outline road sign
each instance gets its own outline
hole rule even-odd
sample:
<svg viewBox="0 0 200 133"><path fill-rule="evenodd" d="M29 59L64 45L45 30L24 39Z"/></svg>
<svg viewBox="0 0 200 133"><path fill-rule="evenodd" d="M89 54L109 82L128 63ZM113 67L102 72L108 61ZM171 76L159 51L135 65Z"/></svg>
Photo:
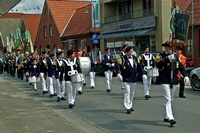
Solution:
<svg viewBox="0 0 200 133"><path fill-rule="evenodd" d="M99 43L98 34L93 34L92 37L93 44L98 44Z"/></svg>

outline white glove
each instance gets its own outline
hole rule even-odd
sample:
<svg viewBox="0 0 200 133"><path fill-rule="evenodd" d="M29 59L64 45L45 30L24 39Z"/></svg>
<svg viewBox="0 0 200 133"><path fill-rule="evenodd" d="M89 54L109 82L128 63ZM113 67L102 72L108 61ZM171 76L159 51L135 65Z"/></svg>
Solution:
<svg viewBox="0 0 200 133"><path fill-rule="evenodd" d="M142 77L144 79L142 80L147 79L147 75L143 75Z"/></svg>
<svg viewBox="0 0 200 133"><path fill-rule="evenodd" d="M189 77L187 75L184 79L185 84L186 83L189 83Z"/></svg>
<svg viewBox="0 0 200 133"><path fill-rule="evenodd" d="M168 54L168 58L170 61L175 60L175 55L173 54L169 55Z"/></svg>
<svg viewBox="0 0 200 133"><path fill-rule="evenodd" d="M106 63L106 65L110 66L110 63Z"/></svg>
<svg viewBox="0 0 200 133"><path fill-rule="evenodd" d="M97 64L97 62L94 63Z"/></svg>
<svg viewBox="0 0 200 133"><path fill-rule="evenodd" d="M120 81L123 81L123 79L122 75L118 73L117 76Z"/></svg>
<svg viewBox="0 0 200 133"><path fill-rule="evenodd" d="M112 63L111 66L114 66L116 64Z"/></svg>
<svg viewBox="0 0 200 133"><path fill-rule="evenodd" d="M59 72L59 77L61 73L62 72Z"/></svg>

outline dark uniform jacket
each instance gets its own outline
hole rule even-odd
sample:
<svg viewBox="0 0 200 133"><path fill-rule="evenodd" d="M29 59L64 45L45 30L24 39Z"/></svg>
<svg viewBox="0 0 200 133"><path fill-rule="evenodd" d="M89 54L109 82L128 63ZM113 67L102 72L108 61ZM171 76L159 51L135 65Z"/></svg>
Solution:
<svg viewBox="0 0 200 133"><path fill-rule="evenodd" d="M29 69L30 75L31 77L35 76L38 77L39 75L39 67L38 62L36 65L32 64L30 65Z"/></svg>
<svg viewBox="0 0 200 133"><path fill-rule="evenodd" d="M47 71L48 77L55 77L57 79L58 78L58 74L57 63L56 59L52 60L53 59L50 59L47 61L48 69Z"/></svg>
<svg viewBox="0 0 200 133"><path fill-rule="evenodd" d="M141 66L138 62L137 57L133 55L132 57L133 61L133 68L130 62L128 57L127 56L126 54L124 57L124 62L122 66L121 73L121 74L123 78L123 82L129 82L133 83L137 82L137 75L139 70L142 74L143 76L144 72L144 71Z"/></svg>
<svg viewBox="0 0 200 133"><path fill-rule="evenodd" d="M63 79L64 78L65 81L71 81L71 78L68 74L69 71L71 71L71 67L66 64L68 63L69 65L70 61L69 63L69 59L64 59L65 68L61 71L60 80L61 82ZM82 71L80 67L80 64L79 64L77 59L74 66L73 64L73 69L78 71L78 73L82 73ZM74 62L74 59L72 59L71 62ZM64 72L66 74L63 76Z"/></svg>
<svg viewBox="0 0 200 133"><path fill-rule="evenodd" d="M171 63L169 59L168 58L169 54L164 51L165 52L160 53L161 60L157 63L157 67L159 68L159 75L160 75L159 77L161 81L162 84L170 84L171 82L171 64L174 64L173 65L173 84L178 84L178 77L177 79L178 69L184 77L188 75L187 74L182 64L181 63L181 62L177 55L175 53L175 60Z"/></svg>
<svg viewBox="0 0 200 133"><path fill-rule="evenodd" d="M115 63L114 60L113 56L111 55L110 54L110 58L109 60L106 54L104 54L102 60L103 70L105 71L109 71L107 70L113 71L115 67L116 66L111 66L105 65L108 63L113 64L111 63Z"/></svg>
<svg viewBox="0 0 200 133"><path fill-rule="evenodd" d="M47 73L48 67L46 65L48 64L45 64L45 60L46 62L50 60L49 59L47 56L46 58L40 57L39 62L40 66L39 69L40 73L44 73L45 76Z"/></svg>

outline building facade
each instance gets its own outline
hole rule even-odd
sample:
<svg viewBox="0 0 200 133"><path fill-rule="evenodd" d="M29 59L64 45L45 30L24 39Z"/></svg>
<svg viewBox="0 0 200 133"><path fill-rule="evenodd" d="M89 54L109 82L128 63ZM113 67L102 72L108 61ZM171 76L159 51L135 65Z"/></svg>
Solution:
<svg viewBox="0 0 200 133"><path fill-rule="evenodd" d="M123 44L127 44L134 47L135 50L138 55L142 54L143 52L142 48L146 45L150 46L149 47L151 52L161 51L162 49L161 44L169 39L169 25L171 4L171 0L162 0L158 1L150 0L101 0L101 24L102 22L101 31L101 45L102 51L105 47L116 48L118 51Z"/></svg>

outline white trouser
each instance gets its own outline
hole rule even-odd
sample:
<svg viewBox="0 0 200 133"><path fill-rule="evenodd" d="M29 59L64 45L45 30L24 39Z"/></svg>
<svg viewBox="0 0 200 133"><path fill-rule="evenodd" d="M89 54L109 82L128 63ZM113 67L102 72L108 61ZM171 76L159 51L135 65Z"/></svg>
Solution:
<svg viewBox="0 0 200 133"><path fill-rule="evenodd" d="M77 83L76 82L76 87L77 91L81 91L82 93L82 87L83 83L81 82Z"/></svg>
<svg viewBox="0 0 200 133"><path fill-rule="evenodd" d="M65 81L63 80L60 85L60 98L64 97L65 91Z"/></svg>
<svg viewBox="0 0 200 133"><path fill-rule="evenodd" d="M34 90L37 90L37 83L35 81L33 84Z"/></svg>
<svg viewBox="0 0 200 133"><path fill-rule="evenodd" d="M56 84L56 80L54 76L54 78L50 77L48 77L48 84L49 82L48 86L48 90L51 92L49 93L53 95L56 91L56 88L53 87L57 86L54 84Z"/></svg>
<svg viewBox="0 0 200 133"><path fill-rule="evenodd" d="M131 109L133 104L132 104L134 96L136 85L136 83L132 83L124 82L125 89L124 90L124 105L126 109Z"/></svg>
<svg viewBox="0 0 200 133"><path fill-rule="evenodd" d="M174 96L176 89L176 85L173 85L173 87L174 88L170 89L170 85L168 84L161 84L162 86L163 94L164 108L165 106L164 118L167 119L171 120L174 119L172 111L172 106L171 108L172 102L174 100Z"/></svg>
<svg viewBox="0 0 200 133"><path fill-rule="evenodd" d="M113 73L113 72L109 70L104 72L106 80L107 89L111 89L111 86Z"/></svg>
<svg viewBox="0 0 200 133"><path fill-rule="evenodd" d="M45 78L44 77L44 73L40 73L40 79L42 83L42 89L43 91L47 91L46 82Z"/></svg>
<svg viewBox="0 0 200 133"><path fill-rule="evenodd" d="M95 72L91 72L89 73L90 77L90 87L93 87L91 86L95 87L95 81L94 83L95 76Z"/></svg>
<svg viewBox="0 0 200 133"><path fill-rule="evenodd" d="M149 95L150 88L151 84L152 77L146 76L147 77L143 77L144 91L144 95L146 95L144 96Z"/></svg>
<svg viewBox="0 0 200 133"><path fill-rule="evenodd" d="M68 99L68 104L74 104L75 103L76 93L76 83L72 83L71 81L67 81L66 80L65 85L68 90L67 89Z"/></svg>

